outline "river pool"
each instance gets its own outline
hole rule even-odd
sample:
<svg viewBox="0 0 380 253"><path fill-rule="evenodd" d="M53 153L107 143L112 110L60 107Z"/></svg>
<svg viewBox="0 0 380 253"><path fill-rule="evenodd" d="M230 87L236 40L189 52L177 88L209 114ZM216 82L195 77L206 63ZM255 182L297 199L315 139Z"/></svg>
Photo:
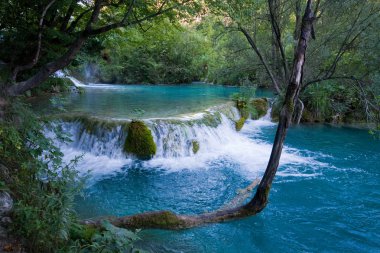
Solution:
<svg viewBox="0 0 380 253"><path fill-rule="evenodd" d="M149 161L140 161L122 154L117 131L95 135L87 133L78 134L77 125L66 122L65 129L73 134L73 143L60 146L67 160L84 152L84 157L78 166L81 171L92 170L92 176L85 190L84 198L77 198L76 207L78 214L83 218L105 215L125 215L154 210L171 210L181 214L195 214L218 209L234 197L238 189L246 186L253 180L263 174L268 160L277 124L271 122L268 114L260 120L249 120L240 132L235 132L233 119L237 119L236 111L231 107L231 113L219 112L215 105L225 104L231 94L236 92L236 88L196 85L192 86L113 86L86 88L86 93L69 98L70 111L81 112L98 116L124 118L136 117L141 114L134 113L134 107L143 110L143 118L151 130L158 145L158 154ZM260 214L244 219L180 231L144 230L139 233L141 240L137 246L151 252L380 252L380 142L363 130L325 125L301 125L290 128L280 166L271 191L269 204ZM219 119L218 126L212 126L202 123L192 124L192 114L197 112L210 113ZM196 154L189 152L188 142L194 139L199 141L201 150ZM177 115L179 121L164 120ZM185 113L193 113L185 118Z"/></svg>

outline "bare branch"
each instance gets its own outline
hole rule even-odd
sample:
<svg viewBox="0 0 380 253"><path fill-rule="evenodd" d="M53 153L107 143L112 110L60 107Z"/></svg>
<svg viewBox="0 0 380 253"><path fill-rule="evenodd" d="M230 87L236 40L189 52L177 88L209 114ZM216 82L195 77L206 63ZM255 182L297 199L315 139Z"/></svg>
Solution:
<svg viewBox="0 0 380 253"><path fill-rule="evenodd" d="M89 8L84 11L79 15L78 16L75 20L71 22L69 26L66 30L67 33L71 33L77 26L80 20L88 13L93 10L93 8Z"/></svg>
<svg viewBox="0 0 380 253"><path fill-rule="evenodd" d="M277 18L276 17L274 13L274 11L273 0L268 0L269 10L270 15L270 19L273 31L274 31L277 44L278 47L280 51L282 60L282 64L285 72L285 80L287 80L289 76L289 72L285 54L283 45L281 39L281 33Z"/></svg>
<svg viewBox="0 0 380 253"><path fill-rule="evenodd" d="M129 7L128 11L126 13L121 21L111 24L98 28L91 30L89 33L91 36L99 34L104 33L113 29L137 24L141 24L142 22L153 18L170 11L177 7L179 6L175 6L165 9L163 9L163 8L167 2L165 1L164 1L156 12L152 14L148 15L143 18L130 22L128 22L128 18L132 12L133 6L135 2L135 0L134 0ZM187 2L189 1L184 1Z"/></svg>
<svg viewBox="0 0 380 253"><path fill-rule="evenodd" d="M72 1L68 9L64 18L63 19L60 29L61 32L64 32L66 29L68 24L77 4L78 0L72 0Z"/></svg>
<svg viewBox="0 0 380 253"><path fill-rule="evenodd" d="M268 75L269 75L273 85L277 93L281 93L278 83L273 74L266 61L262 55L255 42L251 36L249 35L248 31L239 25L239 29L244 35L248 41L252 48L255 52L263 64Z"/></svg>

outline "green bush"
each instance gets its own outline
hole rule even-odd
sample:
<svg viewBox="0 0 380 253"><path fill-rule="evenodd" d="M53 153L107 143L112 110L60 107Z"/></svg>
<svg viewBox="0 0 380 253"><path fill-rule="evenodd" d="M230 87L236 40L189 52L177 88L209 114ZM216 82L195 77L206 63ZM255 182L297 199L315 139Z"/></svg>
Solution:
<svg viewBox="0 0 380 253"><path fill-rule="evenodd" d="M65 165L62 161L62 153L53 144L51 140L46 138L43 132L44 127L54 130L60 140L65 140L67 136L63 134L60 130L39 119L24 105L17 101L12 101L7 110L4 118L0 123L0 159L2 164L9 169L7 175L2 174L1 180L8 183L8 187L16 199L13 214L12 232L24 239L29 252L51 252L55 249L61 247L68 240L69 228L72 224L74 215L72 206L74 197L79 191L83 183L82 179L74 168L77 159Z"/></svg>
<svg viewBox="0 0 380 253"><path fill-rule="evenodd" d="M117 253L134 252L132 253L145 252L141 250L134 247L134 243L140 239L137 234L138 234L139 230L134 232L124 229L116 227L107 221L102 221L102 228L94 228L90 226L80 225L75 225L71 231L71 237L72 239L66 247L62 248L59 252L66 253L90 253L92 252Z"/></svg>

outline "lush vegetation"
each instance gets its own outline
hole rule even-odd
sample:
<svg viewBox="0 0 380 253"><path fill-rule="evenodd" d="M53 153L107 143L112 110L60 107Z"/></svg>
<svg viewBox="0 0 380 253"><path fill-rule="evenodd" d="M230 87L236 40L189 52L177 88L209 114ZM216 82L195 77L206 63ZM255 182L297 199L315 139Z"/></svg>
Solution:
<svg viewBox="0 0 380 253"><path fill-rule="evenodd" d="M62 131L35 115L21 100L28 96L37 96L44 92L61 92L70 90L67 80L51 77L54 72L61 69L67 69L74 75L91 82L124 83L186 83L197 81L232 85L270 87L277 95L273 111L276 118L284 99L284 92L288 82L296 43L300 36L301 15L306 1L259 0L213 1L50 1L9 0L0 2L0 161L4 168L0 179L16 200L11 228L15 235L23 239L30 252L51 252L60 250L66 252L122 252L126 249L132 251L136 235L130 231L117 229L109 224L104 224L103 229L92 230L78 222L72 206L74 196L79 193L84 180L75 169L76 159L67 165L62 162L62 154L44 134L45 129L53 130L58 138L68 140ZM360 1L353 0L331 1L318 1L314 26L316 38L310 45L307 63L304 70L303 84L299 97L305 107L302 114L302 122L379 122L380 90L379 41L380 3L372 0ZM263 115L265 101L250 102L250 94L239 94L234 98L243 117L235 124L238 131L250 115L255 118ZM146 140L148 153L134 150L127 141L125 149L143 158L155 154L150 134ZM193 153L199 152L199 144L193 143ZM150 131L140 126L144 135Z"/></svg>

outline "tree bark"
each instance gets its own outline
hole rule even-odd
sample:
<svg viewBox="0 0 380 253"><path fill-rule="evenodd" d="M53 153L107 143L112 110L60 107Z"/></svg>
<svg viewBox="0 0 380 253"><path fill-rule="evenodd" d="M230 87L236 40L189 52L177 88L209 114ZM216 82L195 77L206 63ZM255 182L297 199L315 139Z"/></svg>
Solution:
<svg viewBox="0 0 380 253"><path fill-rule="evenodd" d="M285 99L281 112L278 126L270 158L266 170L253 198L245 205L219 210L214 212L197 215L179 215L169 211L148 212L129 216L119 217L105 217L92 220L83 221L83 223L91 226L100 227L103 220L108 220L115 226L125 228L141 228L180 229L189 228L205 224L226 221L245 217L257 214L264 209L268 202L269 192L278 167L288 127L290 126L294 110L294 106L298 99L298 95L300 90L306 54L307 44L311 35L314 18L314 15L311 6L312 0L308 0L306 9L303 18L301 32L294 58L292 72L287 89Z"/></svg>

